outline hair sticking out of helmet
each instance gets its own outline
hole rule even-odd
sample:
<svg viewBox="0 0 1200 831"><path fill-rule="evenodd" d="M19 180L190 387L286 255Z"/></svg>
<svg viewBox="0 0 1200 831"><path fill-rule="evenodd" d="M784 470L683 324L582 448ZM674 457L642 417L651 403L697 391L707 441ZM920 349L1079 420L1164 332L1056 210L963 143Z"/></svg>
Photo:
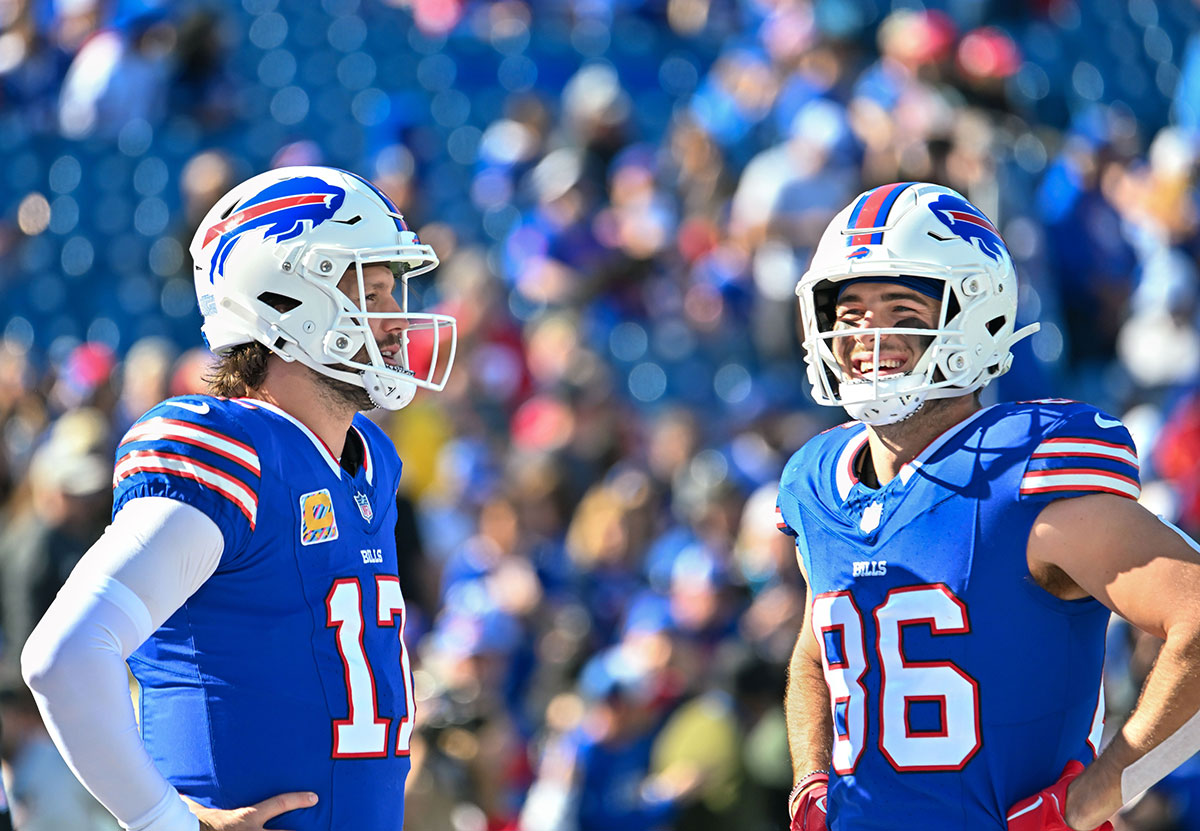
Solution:
<svg viewBox="0 0 1200 831"><path fill-rule="evenodd" d="M1011 257L994 225L982 212L955 191L935 184L906 182L882 186L863 193L837 215L824 232L809 269L797 284L809 381L817 404L844 407L854 419L873 425L892 424L914 415L928 399L970 395L1010 368L1013 344L1037 331L1038 323L1016 330L1017 284ZM892 283L940 302L934 327L909 326L835 328L835 307L849 286L865 283ZM899 373L885 375L880 368L880 343L897 335L929 342L917 359ZM871 378L857 377L837 359L839 339L852 337L874 345Z"/></svg>
<svg viewBox="0 0 1200 831"><path fill-rule="evenodd" d="M335 168L309 166L278 168L246 180L217 202L201 223L190 247L199 306L204 318L202 333L211 350L219 355L241 344L259 342L285 361L297 361L326 376L363 388L378 407L397 410L411 401L417 387L439 391L447 384L456 349L457 326L453 316L409 308L408 281L438 266L437 254L408 228L401 214L383 192L364 178ZM368 308L363 280L364 266L387 265L398 284L397 307L378 312ZM381 348L371 322L379 329L391 325L380 321L404 321L398 345ZM427 345L420 351L432 360L414 362L410 347L415 339ZM338 284L353 274L358 293L353 299Z"/></svg>

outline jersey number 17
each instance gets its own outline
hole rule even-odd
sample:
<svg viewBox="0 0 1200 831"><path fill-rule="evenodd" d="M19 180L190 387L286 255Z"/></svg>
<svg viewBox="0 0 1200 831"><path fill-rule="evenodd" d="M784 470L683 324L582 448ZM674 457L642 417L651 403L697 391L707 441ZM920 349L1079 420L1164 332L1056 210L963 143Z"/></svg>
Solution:
<svg viewBox="0 0 1200 831"><path fill-rule="evenodd" d="M335 581L326 599L327 627L337 627L337 642L343 665L348 701L348 719L333 721L333 758L375 758L388 756L388 738L391 719L379 717L374 671L365 652L363 641L364 618L361 587L358 578L342 578ZM408 756L415 704L409 656L404 641L405 606L398 577L391 575L375 574L377 603L375 624L382 627L397 626L400 643L400 668L405 695L405 714L400 720L394 753L399 756Z"/></svg>

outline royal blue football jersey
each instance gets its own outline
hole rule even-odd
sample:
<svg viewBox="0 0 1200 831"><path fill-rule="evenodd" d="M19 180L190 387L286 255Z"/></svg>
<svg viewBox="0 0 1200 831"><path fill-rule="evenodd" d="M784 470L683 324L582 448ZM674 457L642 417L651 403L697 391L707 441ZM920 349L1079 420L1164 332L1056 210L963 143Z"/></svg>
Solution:
<svg viewBox="0 0 1200 831"><path fill-rule="evenodd" d="M206 807L245 807L282 792L312 790L320 797L315 807L280 815L266 827L316 831L401 829L413 709L411 674L403 639L405 607L398 579L394 533L400 462L384 432L360 415L352 424L364 457L355 475L344 470L319 438L292 417L262 402L189 396L158 404L130 428L116 454L114 515L130 498L161 495L193 505L213 519L225 537L224 551L216 571L128 661L141 687L140 719L144 742L157 766L180 791Z"/></svg>
<svg viewBox="0 0 1200 831"><path fill-rule="evenodd" d="M998 405L984 409L937 439L885 486L874 490L856 480L856 461L868 442L865 427L854 422L816 436L791 458L782 476L778 507L781 530L793 534L811 584L813 630L821 647L835 726L827 814L831 831L869 831L911 826L933 831L1005 829L1005 812L1013 803L1055 782L1068 760L1092 761L1102 728L1101 674L1108 609L1093 599L1062 601L1037 586L1027 570L1028 535L1038 514L1050 500L1103 492L1138 498L1138 463L1132 440L1120 422L1087 405L1056 400Z"/></svg>

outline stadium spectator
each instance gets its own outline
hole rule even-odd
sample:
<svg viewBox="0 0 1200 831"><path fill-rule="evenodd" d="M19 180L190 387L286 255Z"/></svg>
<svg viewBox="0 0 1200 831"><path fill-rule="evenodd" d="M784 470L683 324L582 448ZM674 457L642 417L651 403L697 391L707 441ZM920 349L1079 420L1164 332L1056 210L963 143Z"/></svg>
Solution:
<svg viewBox="0 0 1200 831"><path fill-rule="evenodd" d="M645 638L690 676L681 703L728 689L671 620L671 599L699 628L718 654L735 639L776 670L786 659L803 590L793 556L751 494L779 476L783 455L841 417L810 407L796 333L795 285L830 207L880 182L934 176L959 189L996 219L1022 274L1020 319L1044 321L1000 382L1000 399L1081 396L1124 418L1137 440L1147 502L1198 534L1195 424L1197 204L1195 169L1200 8L1185 0L1151 3L848 3L741 0L602 3L242 0L161 4L153 0L13 0L0 6L0 482L7 550L27 543L10 531L30 518L31 459L80 405L98 409L107 450L155 395L203 392L208 353L199 342L186 242L217 196L287 153L307 152L341 168L367 171L443 258L433 291L461 324L454 379L439 398L419 396L403 413L377 418L406 459L401 500L419 520L421 552L406 583L420 701L412 783L426 789L420 827L470 830L490 821L547 831L578 815L578 781L560 775L577 751L582 667L628 637ZM461 757L483 724L443 709L447 665L500 676L505 764L492 771ZM779 724L769 707L751 727L740 692L732 711L745 735L745 788L770 782ZM1128 817L1128 828L1188 827L1186 799L1200 805L1200 790L1185 775ZM1115 625L1108 671L1115 715L1152 649ZM498 612L517 625L524 647L481 651L484 641L445 637ZM780 829L782 816L745 814L745 831ZM59 122L60 101L80 117L68 135ZM686 550L712 567L674 570ZM81 72L105 51L103 72ZM691 810L669 822L687 831Z"/></svg>

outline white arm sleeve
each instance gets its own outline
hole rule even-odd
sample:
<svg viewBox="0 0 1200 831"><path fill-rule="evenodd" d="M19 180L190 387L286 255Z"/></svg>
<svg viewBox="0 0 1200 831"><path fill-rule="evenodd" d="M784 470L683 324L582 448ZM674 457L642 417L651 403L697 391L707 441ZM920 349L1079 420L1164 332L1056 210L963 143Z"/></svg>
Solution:
<svg viewBox="0 0 1200 831"><path fill-rule="evenodd" d="M125 660L213 574L220 560L225 541L219 527L198 509L168 498L142 497L125 504L102 536L85 554L26 643L21 658L23 676L33 693L50 735L76 776L125 828L134 831L196 831L200 825L176 791L158 771L141 742L130 695Z"/></svg>

